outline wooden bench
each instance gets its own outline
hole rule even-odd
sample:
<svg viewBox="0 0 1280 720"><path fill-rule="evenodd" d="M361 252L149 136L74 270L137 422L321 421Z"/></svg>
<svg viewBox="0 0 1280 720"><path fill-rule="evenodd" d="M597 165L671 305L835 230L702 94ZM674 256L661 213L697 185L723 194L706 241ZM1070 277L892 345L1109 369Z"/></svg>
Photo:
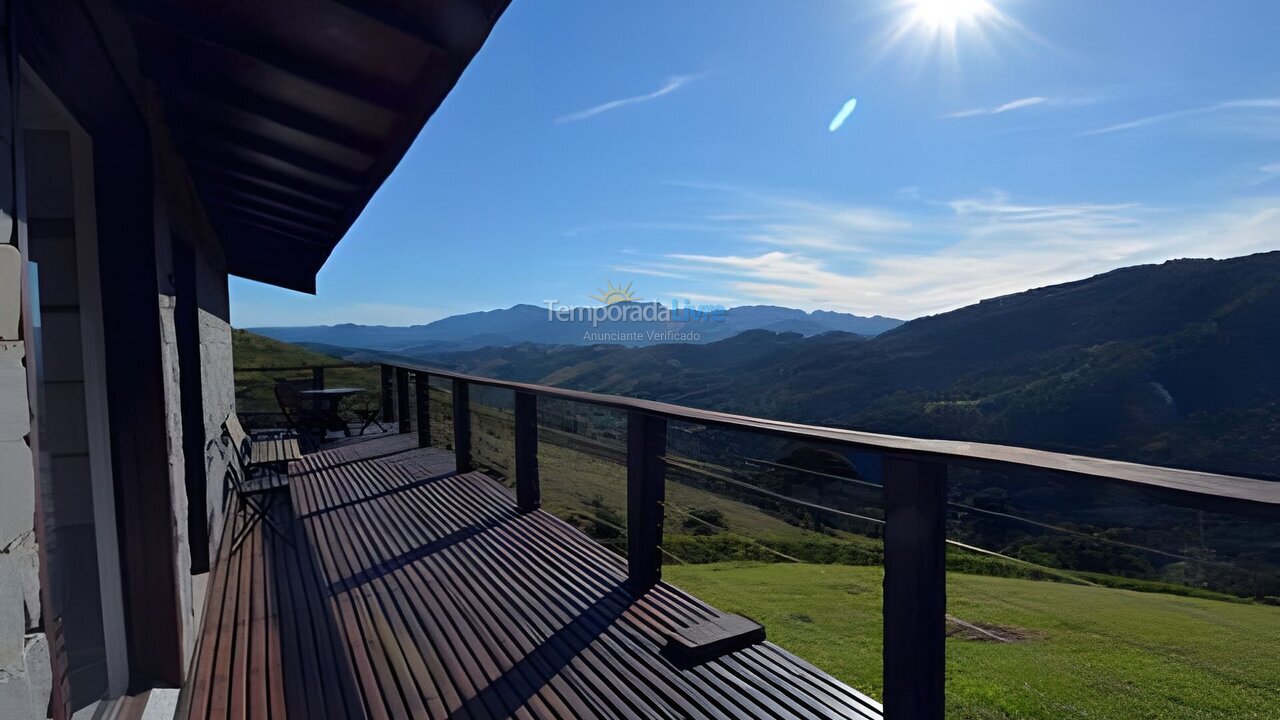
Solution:
<svg viewBox="0 0 1280 720"><path fill-rule="evenodd" d="M232 452L233 460L228 466L227 480L236 498L237 505L236 512L244 515L244 521L232 541L232 553L239 547L257 522L261 521L288 541L288 534L268 516L268 511L282 490L288 489L287 464L302 457L297 437L282 431L272 431L251 436L244 430L234 410L223 422L223 439Z"/></svg>

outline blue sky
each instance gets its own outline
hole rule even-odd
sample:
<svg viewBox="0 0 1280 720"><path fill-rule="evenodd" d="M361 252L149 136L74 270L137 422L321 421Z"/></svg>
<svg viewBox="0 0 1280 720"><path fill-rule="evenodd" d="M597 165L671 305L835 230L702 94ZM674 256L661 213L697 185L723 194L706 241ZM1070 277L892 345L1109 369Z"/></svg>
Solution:
<svg viewBox="0 0 1280 720"><path fill-rule="evenodd" d="M481 53L320 273L315 297L232 279L232 322L237 326L355 323L414 325L452 314L550 300L582 305L609 281L633 284L640 299L821 308L910 318L958 307L988 297L1088 276L1117 267L1178 257L1230 257L1280 246L1280 2L988 0L650 0L641 4L592 0L515 0ZM857 107L837 130L829 130L837 113L854 97Z"/></svg>

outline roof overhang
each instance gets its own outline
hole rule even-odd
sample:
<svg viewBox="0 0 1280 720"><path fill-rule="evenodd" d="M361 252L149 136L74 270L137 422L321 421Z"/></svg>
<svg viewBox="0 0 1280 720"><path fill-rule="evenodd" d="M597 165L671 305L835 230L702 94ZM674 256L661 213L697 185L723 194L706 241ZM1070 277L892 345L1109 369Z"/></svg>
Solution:
<svg viewBox="0 0 1280 720"><path fill-rule="evenodd" d="M300 291L314 292L316 273L470 63L510 0L121 0L134 29L145 74L156 84L165 108L165 119L226 254L229 273Z"/></svg>

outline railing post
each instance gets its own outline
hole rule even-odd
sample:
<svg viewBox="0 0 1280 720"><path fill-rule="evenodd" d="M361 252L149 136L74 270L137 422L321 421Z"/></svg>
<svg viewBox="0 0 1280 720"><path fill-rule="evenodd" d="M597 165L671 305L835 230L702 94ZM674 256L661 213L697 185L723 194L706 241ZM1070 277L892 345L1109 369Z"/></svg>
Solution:
<svg viewBox="0 0 1280 720"><path fill-rule="evenodd" d="M415 371L415 398L418 440L418 447L425 448L430 446L430 412L429 389L429 375L421 371Z"/></svg>
<svg viewBox="0 0 1280 720"><path fill-rule="evenodd" d="M409 370L396 366L395 373L397 408L396 412L399 425L399 432L403 434L411 431L410 401L408 387Z"/></svg>
<svg viewBox="0 0 1280 720"><path fill-rule="evenodd" d="M455 464L457 472L469 472L473 470L471 451L471 422L469 396L469 385L466 381L454 379L452 397L454 436Z"/></svg>
<svg viewBox="0 0 1280 720"><path fill-rule="evenodd" d="M312 369L312 390L323 390L325 387L325 368L322 366L314 366Z"/></svg>
<svg viewBox="0 0 1280 720"><path fill-rule="evenodd" d="M646 591L661 579L661 557L660 546L662 538L665 485L665 460L667 437L667 423L666 419L631 409L628 414L627 470L627 506L628 578L632 591L637 595Z"/></svg>
<svg viewBox="0 0 1280 720"><path fill-rule="evenodd" d="M886 456L883 462L885 517L884 545L883 654L884 707L886 720L944 720L946 579L945 556L946 464Z"/></svg>
<svg viewBox="0 0 1280 720"><path fill-rule="evenodd" d="M515 448L516 488L518 509L522 512L529 512L538 509L541 505L541 493L537 454L538 448L537 397L534 393L515 391Z"/></svg>
<svg viewBox="0 0 1280 720"><path fill-rule="evenodd" d="M382 422L387 423L393 421L393 397L392 393L393 375L393 370L392 366L382 363L380 379Z"/></svg>

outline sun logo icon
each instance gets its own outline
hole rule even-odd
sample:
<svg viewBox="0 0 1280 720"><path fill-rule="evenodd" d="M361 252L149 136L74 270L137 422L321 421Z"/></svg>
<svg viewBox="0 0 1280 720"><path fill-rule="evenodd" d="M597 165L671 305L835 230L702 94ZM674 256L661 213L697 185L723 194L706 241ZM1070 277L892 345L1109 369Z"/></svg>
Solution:
<svg viewBox="0 0 1280 720"><path fill-rule="evenodd" d="M635 295L632 289L632 282L625 287L616 286L608 280L606 289L598 289L599 295L589 296L593 299L601 302L605 305L610 305L623 302L633 302L639 300Z"/></svg>

